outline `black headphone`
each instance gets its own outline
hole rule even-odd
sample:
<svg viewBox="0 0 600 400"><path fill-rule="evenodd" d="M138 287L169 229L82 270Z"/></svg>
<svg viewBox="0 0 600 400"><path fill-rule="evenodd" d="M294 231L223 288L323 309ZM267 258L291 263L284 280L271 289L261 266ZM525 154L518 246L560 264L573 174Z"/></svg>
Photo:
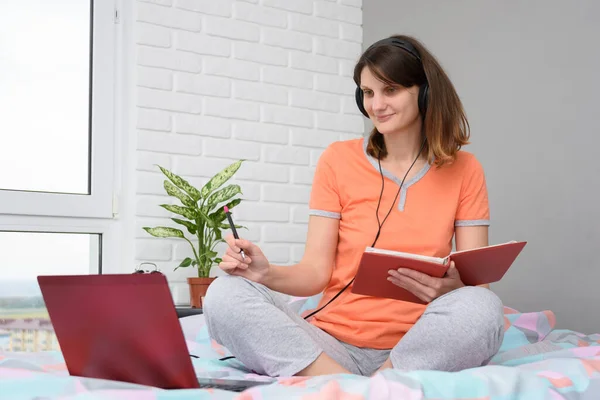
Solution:
<svg viewBox="0 0 600 400"><path fill-rule="evenodd" d="M372 49L372 48L387 44L393 45L406 51L420 62L422 63L421 57L415 47L411 43L392 37L385 38L371 45L365 52L365 53ZM418 105L421 115L424 116L426 112L429 99L429 86L427 81L420 87L418 98ZM355 91L355 99L358 107L362 114L368 118L369 118L363 103L363 92L358 86Z"/></svg>
<svg viewBox="0 0 600 400"><path fill-rule="evenodd" d="M408 174L415 164L424 148L426 141L425 137L417 156L405 174L400 184L393 202L384 219L380 223L379 216L379 210L384 190L384 177L381 165L381 161L378 157L378 163L380 175L382 180L382 184L377 206L376 213L378 229L371 247L375 246L381 233L381 229L394 207L403 186L405 180ZM387 38L381 40L370 46L368 50L375 46L383 44L392 44L405 50L421 62L421 60L415 48L410 43L394 38ZM424 117L427 108L429 88L427 82L420 86L418 101L419 110ZM307 320L322 310L330 304L349 288L356 278L354 276L339 292L324 305L308 314L303 319ZM363 105L363 94L361 89L357 86L355 96L359 110L368 118L368 115ZM237 357L235 356L227 356L218 360L223 361ZM195 354L190 356L198 358Z"/></svg>

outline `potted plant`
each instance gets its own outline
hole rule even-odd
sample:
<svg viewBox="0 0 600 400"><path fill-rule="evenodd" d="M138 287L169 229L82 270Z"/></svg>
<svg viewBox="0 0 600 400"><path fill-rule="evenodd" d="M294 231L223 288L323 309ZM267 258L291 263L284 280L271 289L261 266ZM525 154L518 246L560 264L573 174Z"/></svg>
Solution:
<svg viewBox="0 0 600 400"><path fill-rule="evenodd" d="M181 238L190 244L192 251L192 257L186 257L175 269L190 267L195 267L197 271L197 277L187 277L190 294L190 302L192 307L202 307L202 300L209 286L215 278L209 276L212 267L222 261L214 250L217 244L223 242L222 231L231 227L225 222L226 218L223 206L233 209L243 200L235 197L242 193L240 186L233 184L220 188L223 184L229 180L241 166L243 159L231 164L215 175L199 190L188 183L185 179L158 165L162 173L169 179L164 181L164 188L167 194L178 199L181 205L167 204L160 204L164 208L182 218L171 218L174 222L185 227L188 233L197 241L196 245L188 238L182 229L163 226L142 228L152 236L162 238ZM237 229L244 227L235 225Z"/></svg>

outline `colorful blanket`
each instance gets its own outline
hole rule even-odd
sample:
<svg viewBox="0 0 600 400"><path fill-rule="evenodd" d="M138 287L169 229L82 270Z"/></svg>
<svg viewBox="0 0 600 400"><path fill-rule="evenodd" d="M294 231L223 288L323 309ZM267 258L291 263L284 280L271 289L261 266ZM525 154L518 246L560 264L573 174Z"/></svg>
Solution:
<svg viewBox="0 0 600 400"><path fill-rule="evenodd" d="M220 390L165 390L119 382L73 377L69 376L60 352L12 353L0 353L0 399L196 399L299 399L310 400L333 399L357 400L402 399L478 399L497 400L520 399L532 400L543 399L600 399L600 334L586 335L575 331L554 329L555 317L551 311L521 313L506 307L505 312L505 336L501 349L487 366L451 373L435 371L417 371L406 373L388 370L371 377L348 375L337 375L308 378L280 378L277 383L253 388L241 393L228 392ZM237 360L217 361L230 353L208 337L202 314L180 319L190 352L201 357L192 359L197 375L227 378L244 377L257 380L265 378L251 372ZM300 313L310 305L300 301L297 308Z"/></svg>

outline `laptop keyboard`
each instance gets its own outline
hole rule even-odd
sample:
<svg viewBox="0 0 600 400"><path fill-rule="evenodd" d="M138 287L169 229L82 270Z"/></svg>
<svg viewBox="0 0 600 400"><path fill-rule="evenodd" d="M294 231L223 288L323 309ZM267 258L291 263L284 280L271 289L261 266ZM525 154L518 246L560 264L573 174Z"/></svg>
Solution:
<svg viewBox="0 0 600 400"><path fill-rule="evenodd" d="M234 379L229 379L206 377L198 377L199 388L204 389L217 389L227 391L238 392L242 392L247 389L257 386L262 385L268 385L275 382L277 380L261 381L248 380Z"/></svg>
<svg viewBox="0 0 600 400"><path fill-rule="evenodd" d="M224 386L216 384L201 384L200 387L202 389L216 389L230 391L237 392L241 392L255 386Z"/></svg>

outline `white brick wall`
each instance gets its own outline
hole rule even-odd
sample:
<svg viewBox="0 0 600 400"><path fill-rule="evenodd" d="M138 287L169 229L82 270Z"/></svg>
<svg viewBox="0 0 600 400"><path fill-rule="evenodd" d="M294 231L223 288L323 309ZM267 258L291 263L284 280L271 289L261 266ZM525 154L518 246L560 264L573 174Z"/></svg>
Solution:
<svg viewBox="0 0 600 400"><path fill-rule="evenodd" d="M193 275L193 270L171 272L175 265L190 253L189 245L182 241L152 238L142 230L142 226L175 225L169 220L170 214L158 205L178 202L164 194L162 175L155 164L171 168L195 185L201 186L215 173L236 159L247 159L232 181L241 185L245 201L233 211L235 220L250 229L239 232L245 237L258 243L272 262L286 265L299 261L303 253L307 229L309 196L316 163L324 148L334 141L358 137L363 131L363 119L354 104L352 74L354 63L360 54L362 39L362 0L325 1L321 0L137 0L136 5L136 109L137 144L135 262L152 261L169 275L177 302L188 302L185 277Z"/></svg>

